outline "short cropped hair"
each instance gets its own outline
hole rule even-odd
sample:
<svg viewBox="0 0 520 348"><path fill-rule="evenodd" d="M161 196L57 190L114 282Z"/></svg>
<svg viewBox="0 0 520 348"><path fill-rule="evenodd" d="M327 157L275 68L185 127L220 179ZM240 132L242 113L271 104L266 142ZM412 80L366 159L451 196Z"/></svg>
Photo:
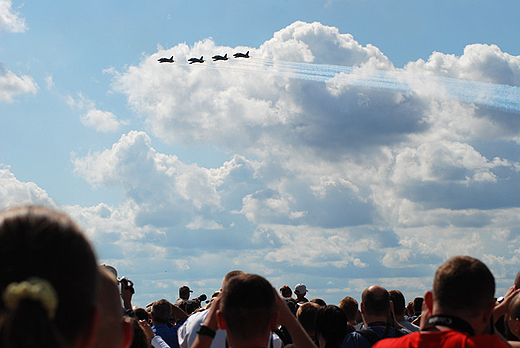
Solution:
<svg viewBox="0 0 520 348"><path fill-rule="evenodd" d="M231 334L242 340L257 336L269 331L269 326L273 317L276 313L277 309L275 293L270 283L264 278L258 275L252 274L240 274L229 279L223 290L220 305L220 309L226 323L226 330Z"/></svg>
<svg viewBox="0 0 520 348"><path fill-rule="evenodd" d="M440 266L435 273L433 287L433 294L434 300L443 312L447 314L458 314L475 315L481 312L486 306L494 303L495 283L493 275L484 263L479 260L466 256L456 256L449 259Z"/></svg>
<svg viewBox="0 0 520 348"><path fill-rule="evenodd" d="M152 307L153 320L158 323L163 323L163 324L167 323L170 318L172 311L172 310L170 302L165 299L162 299L155 302L154 303Z"/></svg>
<svg viewBox="0 0 520 348"><path fill-rule="evenodd" d="M317 312L320 308L319 304L308 302L301 305L298 309L296 315L297 319L305 331L309 332L315 330L316 325L315 320Z"/></svg>
<svg viewBox="0 0 520 348"><path fill-rule="evenodd" d="M344 312L346 314L348 321L356 320L356 316L358 311L358 302L353 298L349 296L347 296L340 301L339 306Z"/></svg>
<svg viewBox="0 0 520 348"><path fill-rule="evenodd" d="M509 305L508 312L509 317L512 319L516 319L520 318L520 296L517 294L516 294L511 301Z"/></svg>
<svg viewBox="0 0 520 348"><path fill-rule="evenodd" d="M400 316L404 315L405 305L405 300L404 296L401 291L397 290L389 290L389 295L390 299L393 303L394 311L395 314Z"/></svg>
<svg viewBox="0 0 520 348"><path fill-rule="evenodd" d="M283 297L287 297L287 298L292 296L292 291L290 287L286 285L285 285L280 288L280 292Z"/></svg>
<svg viewBox="0 0 520 348"><path fill-rule="evenodd" d="M316 316L316 335L322 336L326 342L324 347L320 348L337 348L341 347L343 339L347 333L348 323L347 317L343 311L338 306L332 305L323 306L318 309Z"/></svg>
<svg viewBox="0 0 520 348"><path fill-rule="evenodd" d="M369 287L363 291L362 296L362 301L365 312L369 315L378 316L383 316L388 314L389 306L389 295L387 290L381 287L374 289L373 287Z"/></svg>

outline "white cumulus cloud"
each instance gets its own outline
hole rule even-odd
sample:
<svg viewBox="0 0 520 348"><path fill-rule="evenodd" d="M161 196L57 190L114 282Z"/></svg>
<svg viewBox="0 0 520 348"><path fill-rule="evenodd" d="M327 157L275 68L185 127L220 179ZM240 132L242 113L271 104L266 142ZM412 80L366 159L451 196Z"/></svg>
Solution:
<svg viewBox="0 0 520 348"><path fill-rule="evenodd" d="M87 114L80 117L80 121L86 126L95 128L98 131L106 133L109 132L114 132L118 130L121 124L126 124L123 122L118 120L116 116L112 113L108 111L104 111L95 109L92 109L87 112Z"/></svg>
<svg viewBox="0 0 520 348"><path fill-rule="evenodd" d="M9 103L14 102L14 98L18 95L26 93L31 93L35 94L38 90L38 86L35 82L31 76L25 75L19 76L7 69L0 63L0 102Z"/></svg>
<svg viewBox="0 0 520 348"><path fill-rule="evenodd" d="M17 12L12 9L12 0L0 0L0 32L4 31L13 32L23 32L28 29L25 23L25 19Z"/></svg>

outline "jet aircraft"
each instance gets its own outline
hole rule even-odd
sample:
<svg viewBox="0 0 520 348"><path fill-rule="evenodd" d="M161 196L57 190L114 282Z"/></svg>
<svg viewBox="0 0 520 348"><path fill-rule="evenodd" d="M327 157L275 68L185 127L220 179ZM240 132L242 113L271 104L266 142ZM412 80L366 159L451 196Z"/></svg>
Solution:
<svg viewBox="0 0 520 348"><path fill-rule="evenodd" d="M198 63L202 63L204 62L203 57L202 55L200 59L198 58L191 58L187 61L191 62L188 64Z"/></svg>
<svg viewBox="0 0 520 348"><path fill-rule="evenodd" d="M239 52L234 54L233 56L236 58L250 58L249 53L249 52L248 50L246 54L244 54Z"/></svg>
<svg viewBox="0 0 520 348"><path fill-rule="evenodd" d="M222 60L228 60L229 58L227 56L227 52L224 56L218 55L216 55L212 57L213 61Z"/></svg>
<svg viewBox="0 0 520 348"><path fill-rule="evenodd" d="M157 60L161 63L172 63L174 62L173 57L172 55L170 58L161 58Z"/></svg>

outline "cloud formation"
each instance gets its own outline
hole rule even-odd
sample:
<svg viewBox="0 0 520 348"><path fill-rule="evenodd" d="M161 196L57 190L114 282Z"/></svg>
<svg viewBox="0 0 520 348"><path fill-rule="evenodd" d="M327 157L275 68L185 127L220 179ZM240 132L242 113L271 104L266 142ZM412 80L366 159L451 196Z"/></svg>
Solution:
<svg viewBox="0 0 520 348"><path fill-rule="evenodd" d="M23 32L28 29L25 23L25 19L17 12L12 10L12 0L0 0L0 32L4 31L16 33L19 32Z"/></svg>
<svg viewBox="0 0 520 348"><path fill-rule="evenodd" d="M266 275L276 284L305 282L314 293L335 302L347 294L356 295L373 282L402 290L409 296L420 295L430 287L433 270L448 256L465 253L483 259L492 269L502 290L516 273L520 243L519 155L518 114L454 97L451 83L482 83L519 88L520 59L489 45L468 45L461 57L434 52L427 61L412 62L398 70L376 46L359 44L352 36L318 23L296 22L283 29L259 47L221 47L209 38L191 45L181 44L158 51L114 76L114 90L125 95L132 110L144 118L149 129L129 131L107 149L72 156L75 173L95 187L122 191L118 206L98 205L91 207L68 206L64 208L86 228L104 259L141 277L145 301L188 282L192 288L218 285L222 274L237 268ZM183 161L175 155L175 145L217 147L229 158L213 168ZM72 107L89 112L81 119L90 125L117 124L114 115L96 109L94 103L81 96L69 100ZM188 65L187 58L239 52L249 51L252 58ZM375 86L373 77L385 73L407 89ZM335 66L330 77L310 78L315 66ZM154 149L154 142L171 145L171 154ZM174 55L175 64L159 64L156 59ZM29 184L18 182L5 170L20 192Z"/></svg>
<svg viewBox="0 0 520 348"><path fill-rule="evenodd" d="M18 95L26 93L36 93L38 89L38 86L35 82L31 76L26 75L18 76L11 71L7 69L0 62L0 102L6 103L10 103L14 102L14 98Z"/></svg>

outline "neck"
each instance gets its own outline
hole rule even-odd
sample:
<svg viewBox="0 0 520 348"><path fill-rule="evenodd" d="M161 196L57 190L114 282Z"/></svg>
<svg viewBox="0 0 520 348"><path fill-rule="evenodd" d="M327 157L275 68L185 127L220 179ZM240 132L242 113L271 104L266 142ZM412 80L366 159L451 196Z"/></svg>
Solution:
<svg viewBox="0 0 520 348"><path fill-rule="evenodd" d="M363 317L364 325L367 326L368 326L368 324L375 322L386 322L387 320L386 316L378 316L368 315L364 314Z"/></svg>
<svg viewBox="0 0 520 348"><path fill-rule="evenodd" d="M395 318L395 320L399 322L403 321L405 320L404 315L397 315L396 313Z"/></svg>
<svg viewBox="0 0 520 348"><path fill-rule="evenodd" d="M489 325L489 320L485 320L482 316L470 316L459 313L453 313L437 311L433 311L433 315L443 315L452 316L462 320L466 322L471 326L474 331L475 335L483 334L487 334L491 332L490 323ZM435 327L441 331L446 330L452 329L452 328L440 325Z"/></svg>
<svg viewBox="0 0 520 348"><path fill-rule="evenodd" d="M239 338L232 337L228 334L227 340L230 348L267 348L269 345L269 341L270 335L266 335L265 337L249 337L243 340Z"/></svg>

